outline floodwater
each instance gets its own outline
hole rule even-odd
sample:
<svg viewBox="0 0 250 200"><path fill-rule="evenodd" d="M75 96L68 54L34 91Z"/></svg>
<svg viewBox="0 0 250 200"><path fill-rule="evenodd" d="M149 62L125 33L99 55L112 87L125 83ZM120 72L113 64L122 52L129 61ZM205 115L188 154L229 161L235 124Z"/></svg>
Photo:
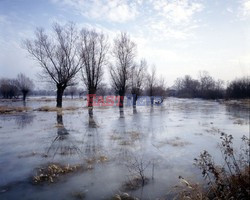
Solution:
<svg viewBox="0 0 250 200"><path fill-rule="evenodd" d="M196 99L185 99L167 98L162 106L138 106L136 110L131 107L125 107L123 116L119 111L119 107L94 107L93 118L90 118L83 99L67 100L63 102L63 107L72 106L80 107L76 110L65 110L62 114L54 112L29 111L21 113L0 115L0 199L52 199L91 199L109 199L114 195L120 192L126 192L141 199L154 199L167 197L178 183L178 177L181 176L187 179L201 182L202 178L199 170L193 165L195 157L198 157L199 153L206 150L213 155L217 163L221 162L221 154L218 146L221 131L234 136L234 145L240 146L240 138L244 135L249 135L249 110L226 106L215 101L207 101ZM90 160L96 160L91 163L91 169L62 176L54 183L45 183L37 185L32 184L32 176L36 175L37 169L50 163L69 164L85 164ZM135 161L139 161L146 167L144 174L150 181L143 187L128 192L123 185L136 175L136 169L130 168ZM27 101L26 106L33 108L44 106L55 106L55 101L42 101L34 98ZM22 102L13 102L11 106L19 106Z"/></svg>

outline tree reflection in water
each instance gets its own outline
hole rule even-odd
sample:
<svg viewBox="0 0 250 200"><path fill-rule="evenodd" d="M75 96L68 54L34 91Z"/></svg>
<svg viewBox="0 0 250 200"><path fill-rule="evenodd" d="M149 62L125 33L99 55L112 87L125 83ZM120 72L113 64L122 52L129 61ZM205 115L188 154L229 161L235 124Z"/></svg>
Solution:
<svg viewBox="0 0 250 200"><path fill-rule="evenodd" d="M93 107L89 107L88 111L89 117L89 128L97 128L97 125L94 119L93 112Z"/></svg>
<svg viewBox="0 0 250 200"><path fill-rule="evenodd" d="M124 111L123 107L119 107L120 114L120 118L124 118Z"/></svg>
<svg viewBox="0 0 250 200"><path fill-rule="evenodd" d="M17 125L21 128L25 128L26 126L31 124L33 121L35 117L35 115L28 112L27 113L23 113L16 115L15 116L15 121Z"/></svg>
<svg viewBox="0 0 250 200"><path fill-rule="evenodd" d="M98 129L99 126L97 124L94 117L93 108L90 107L88 111L89 116L89 120L88 127L86 130L86 140L84 144L85 146L85 156L86 156L88 160L94 160L98 157L98 153L102 154L101 151L102 147L100 141L101 138L100 137Z"/></svg>
<svg viewBox="0 0 250 200"><path fill-rule="evenodd" d="M73 136L69 134L68 130L65 127L63 121L63 113L59 111L58 113L57 111L57 126L56 124L57 130L57 135L52 142L46 153L47 156L51 155L53 158L57 155L69 156L76 155L74 154L82 155L82 151L81 150L76 143L76 141L74 141Z"/></svg>

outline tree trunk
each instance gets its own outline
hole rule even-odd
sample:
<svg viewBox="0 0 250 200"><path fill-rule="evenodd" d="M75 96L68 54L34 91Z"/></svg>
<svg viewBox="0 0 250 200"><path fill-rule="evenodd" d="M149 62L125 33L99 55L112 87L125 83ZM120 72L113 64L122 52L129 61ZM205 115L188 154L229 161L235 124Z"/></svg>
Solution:
<svg viewBox="0 0 250 200"><path fill-rule="evenodd" d="M154 102L154 96L152 96L150 97L151 101L151 106L153 106Z"/></svg>
<svg viewBox="0 0 250 200"><path fill-rule="evenodd" d="M25 101L26 100L27 92L23 92L23 101Z"/></svg>
<svg viewBox="0 0 250 200"><path fill-rule="evenodd" d="M125 92L123 91L119 91L119 107L122 108L124 107L124 98Z"/></svg>
<svg viewBox="0 0 250 200"><path fill-rule="evenodd" d="M93 108L93 103L94 97L96 93L96 89L94 88L90 88L88 91L88 96L89 94L88 99L88 107Z"/></svg>
<svg viewBox="0 0 250 200"><path fill-rule="evenodd" d="M59 112L61 111L57 112L57 122L59 126L57 126L57 134L60 136L67 135L69 134L68 130L64 127L63 120L63 116L61 112ZM65 138L61 137L59 138L63 139Z"/></svg>
<svg viewBox="0 0 250 200"><path fill-rule="evenodd" d="M133 94L133 107L136 107L136 103L138 98L138 95L137 94Z"/></svg>
<svg viewBox="0 0 250 200"><path fill-rule="evenodd" d="M57 122L59 125L63 125L63 120L62 113L61 112L57 112Z"/></svg>
<svg viewBox="0 0 250 200"><path fill-rule="evenodd" d="M62 101L64 90L65 88L63 86L59 85L57 85L57 97L56 101L57 101L56 107L61 108L62 106Z"/></svg>

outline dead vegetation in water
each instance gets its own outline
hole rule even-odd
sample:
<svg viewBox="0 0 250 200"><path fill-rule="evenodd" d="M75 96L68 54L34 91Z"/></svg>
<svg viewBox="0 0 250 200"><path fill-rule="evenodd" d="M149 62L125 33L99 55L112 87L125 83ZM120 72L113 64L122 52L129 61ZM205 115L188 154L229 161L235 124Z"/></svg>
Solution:
<svg viewBox="0 0 250 200"><path fill-rule="evenodd" d="M141 133L137 131L128 131L123 134L129 137L129 139L136 140L140 139L141 137ZM120 133L114 132L110 137L111 140L119 140L123 138L123 137L118 134Z"/></svg>
<svg viewBox="0 0 250 200"><path fill-rule="evenodd" d="M97 163L104 163L108 161L109 160L107 156L103 155L100 156L87 159L86 158L86 162L90 165L93 165Z"/></svg>
<svg viewBox="0 0 250 200"><path fill-rule="evenodd" d="M39 168L37 171L35 176L33 176L32 181L33 184L49 183L53 183L57 181L58 181L59 177L63 176L67 174L73 173L81 171L88 170L87 168L86 168L82 165L64 165L53 163L50 164L44 167Z"/></svg>
<svg viewBox="0 0 250 200"><path fill-rule="evenodd" d="M212 128L204 130L206 131L206 132L211 134L214 135L221 133L221 130L220 129L215 127L210 127Z"/></svg>
<svg viewBox="0 0 250 200"><path fill-rule="evenodd" d="M4 106L0 106L0 114L11 114L21 112L26 112L32 109L29 107L16 107Z"/></svg>
<svg viewBox="0 0 250 200"><path fill-rule="evenodd" d="M149 178L145 177L142 179L141 176L136 176L134 177L123 184L122 189L126 191L136 190L142 187L147 184L148 184L149 180Z"/></svg>
<svg viewBox="0 0 250 200"><path fill-rule="evenodd" d="M233 124L242 125L246 124L248 123L241 119L236 119L233 123Z"/></svg>
<svg viewBox="0 0 250 200"><path fill-rule="evenodd" d="M183 178L184 177L179 176L179 178L180 184L174 187L174 193L176 193L175 197L172 199L179 200L208 200L201 185L197 183L194 183Z"/></svg>
<svg viewBox="0 0 250 200"><path fill-rule="evenodd" d="M110 139L113 140L120 140L124 138L118 135L113 134L113 135L110 136Z"/></svg>
<svg viewBox="0 0 250 200"><path fill-rule="evenodd" d="M136 131L127 131L129 132L125 132L125 136L129 136L125 138L120 138L124 140L120 141L119 145L126 146L130 146L135 145L135 142L141 139L141 133Z"/></svg>
<svg viewBox="0 0 250 200"><path fill-rule="evenodd" d="M125 146L129 146L133 144L132 143L131 141L124 140L120 142L119 145Z"/></svg>
<svg viewBox="0 0 250 200"><path fill-rule="evenodd" d="M32 157L37 155L41 155L39 153L32 151L34 152L23 154L18 155L18 158L27 158Z"/></svg>
<svg viewBox="0 0 250 200"><path fill-rule="evenodd" d="M245 136L242 137L242 144L239 152L233 146L233 139L232 135L228 135L222 132L221 135L221 141L220 148L224 164L219 165L215 163L212 156L206 151L202 152L199 157L195 159L195 164L201 171L204 178L208 185L197 184L193 184L189 182L181 177L179 177L182 182L184 186L178 193L175 199L184 200L188 199L197 200L245 200L249 199L250 191L250 167L249 169L250 158L249 154L250 140Z"/></svg>
<svg viewBox="0 0 250 200"><path fill-rule="evenodd" d="M225 105L229 106L233 106L245 108L250 109L250 99L240 99L238 100L226 100L222 101Z"/></svg>
<svg viewBox="0 0 250 200"><path fill-rule="evenodd" d="M132 196L131 196L127 193L120 193L115 195L110 199L113 200L138 200L140 199Z"/></svg>
<svg viewBox="0 0 250 200"><path fill-rule="evenodd" d="M131 155L131 157L129 157L127 162L126 165L127 168L129 173L128 176L128 181L127 181L123 184L122 189L123 190L127 191L136 190L140 188L145 186L149 182L149 178L146 176L146 172L147 168L151 165L151 162L147 160L142 156L139 156ZM152 180L154 176L154 165L152 165Z"/></svg>
<svg viewBox="0 0 250 200"><path fill-rule="evenodd" d="M159 142L160 143L156 146L159 148L163 146L168 145L175 147L183 147L187 145L190 145L191 143L187 141L185 141L179 137L175 137L171 139L167 139Z"/></svg>
<svg viewBox="0 0 250 200"><path fill-rule="evenodd" d="M134 131L129 131L131 132L126 132L126 134L128 134L131 140L139 140L141 136L140 132Z"/></svg>
<svg viewBox="0 0 250 200"><path fill-rule="evenodd" d="M39 98L34 98L28 99L26 100L31 101L44 102L50 102L55 101L55 98L50 98L43 97Z"/></svg>
<svg viewBox="0 0 250 200"><path fill-rule="evenodd" d="M80 109L80 107L78 107L70 106L61 108L55 107L46 106L42 106L42 107L35 109L34 110L34 111L47 112L53 112L68 111L74 111Z"/></svg>
<svg viewBox="0 0 250 200"><path fill-rule="evenodd" d="M202 133L194 133L194 135L198 136L202 136L204 134Z"/></svg>

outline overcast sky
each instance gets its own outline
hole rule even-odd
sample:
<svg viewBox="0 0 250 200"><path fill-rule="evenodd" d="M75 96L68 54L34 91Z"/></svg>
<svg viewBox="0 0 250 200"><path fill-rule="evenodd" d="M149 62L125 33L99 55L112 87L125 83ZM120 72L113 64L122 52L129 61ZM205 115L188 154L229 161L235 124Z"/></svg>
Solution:
<svg viewBox="0 0 250 200"><path fill-rule="evenodd" d="M213 76L227 81L239 77L246 75L250 75L250 0L133 0L31 0L0 0L0 77L7 77L14 78L18 73L22 72L31 77L33 80L38 81L36 75L40 69L37 63L30 58L25 50L21 48L21 40L28 38L33 37L35 28L41 26L47 29L50 29L52 22L64 23L68 21L73 21L80 27L84 27L95 28L109 35L110 40L120 31L126 31L137 44L137 57L146 59L150 65L155 64L158 75L165 76L168 86L171 86L176 78L188 74L196 78L199 71L206 70Z"/></svg>

